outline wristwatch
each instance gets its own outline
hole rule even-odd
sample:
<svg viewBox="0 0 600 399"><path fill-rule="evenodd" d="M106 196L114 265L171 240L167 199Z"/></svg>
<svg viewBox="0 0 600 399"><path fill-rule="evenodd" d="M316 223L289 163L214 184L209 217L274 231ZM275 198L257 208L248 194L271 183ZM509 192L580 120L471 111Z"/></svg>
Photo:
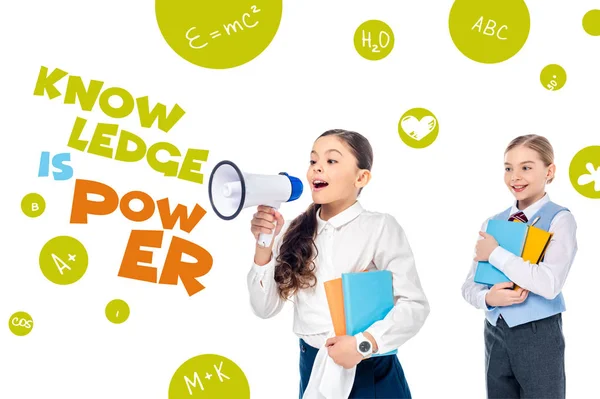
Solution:
<svg viewBox="0 0 600 399"><path fill-rule="evenodd" d="M373 353L372 348L373 350L372 345L370 341L361 333L359 333L355 335L357 346L357 350L365 359L370 357Z"/></svg>

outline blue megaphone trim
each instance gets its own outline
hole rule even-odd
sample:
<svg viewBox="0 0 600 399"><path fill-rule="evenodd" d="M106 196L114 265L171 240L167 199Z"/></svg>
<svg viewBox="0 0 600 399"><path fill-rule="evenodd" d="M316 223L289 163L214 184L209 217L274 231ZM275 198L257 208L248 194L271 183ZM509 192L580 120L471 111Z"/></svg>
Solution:
<svg viewBox="0 0 600 399"><path fill-rule="evenodd" d="M289 175L285 172L281 172L280 175L284 175L287 176L290 181L292 188L290 198L286 201L288 202L293 201L299 198L301 195L303 191L303 185L300 179Z"/></svg>

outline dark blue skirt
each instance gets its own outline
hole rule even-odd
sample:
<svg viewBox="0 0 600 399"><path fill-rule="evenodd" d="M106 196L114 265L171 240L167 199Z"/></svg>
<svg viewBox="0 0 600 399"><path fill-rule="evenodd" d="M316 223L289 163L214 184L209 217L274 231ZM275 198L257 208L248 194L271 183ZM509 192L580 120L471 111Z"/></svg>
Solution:
<svg viewBox="0 0 600 399"><path fill-rule="evenodd" d="M400 363L397 356L393 355L386 356L374 357L361 361L357 366L355 380L349 399L411 399L411 394ZM300 339L300 389L299 398L301 399L308 384L313 365L318 351L318 349L310 346Z"/></svg>

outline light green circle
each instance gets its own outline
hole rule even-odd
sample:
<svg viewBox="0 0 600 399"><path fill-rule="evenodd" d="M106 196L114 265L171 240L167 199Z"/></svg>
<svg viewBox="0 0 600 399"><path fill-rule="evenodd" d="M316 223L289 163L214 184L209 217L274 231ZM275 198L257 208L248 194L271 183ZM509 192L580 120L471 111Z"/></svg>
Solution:
<svg viewBox="0 0 600 399"><path fill-rule="evenodd" d="M231 360L222 356L214 354L206 354L194 357L186 361L177 369L172 378L170 383L168 397L170 399L194 398L217 399L231 398L240 399L246 399L250 398L250 389L248 381L243 371Z"/></svg>
<svg viewBox="0 0 600 399"><path fill-rule="evenodd" d="M33 321L31 316L27 312L19 311L10 316L8 323L10 331L14 334L18 336L24 336L29 334L33 328Z"/></svg>
<svg viewBox="0 0 600 399"><path fill-rule="evenodd" d="M547 90L554 91L558 90L564 86L566 82L567 78L566 72L560 65L556 64L550 64L543 68L540 74L540 82Z"/></svg>
<svg viewBox="0 0 600 399"><path fill-rule="evenodd" d="M48 241L43 247L39 256L39 262L42 272L47 279L56 284L63 285L71 284L79 280L85 274L88 264L88 254L83 244L73 237L67 236L58 236Z"/></svg>
<svg viewBox="0 0 600 399"><path fill-rule="evenodd" d="M410 147L419 149L427 147L435 141L438 135L439 129L439 124L435 115L428 110L423 108L414 108L405 112L400 119L398 126L398 130L401 140Z"/></svg>
<svg viewBox="0 0 600 399"><path fill-rule="evenodd" d="M449 29L452 40L461 53L470 59L482 63L491 64L506 61L518 53L524 45L528 37L530 29L530 15L527 6L523 0L455 0L449 15Z"/></svg>
<svg viewBox="0 0 600 399"><path fill-rule="evenodd" d="M364 58L370 60L381 60L391 53L394 46L395 40L392 29L384 22L379 20L369 20L360 25L355 32L353 41L356 51Z"/></svg>
<svg viewBox="0 0 600 399"><path fill-rule="evenodd" d="M233 1L213 0L155 0L155 11L158 25L163 37L171 48L180 56L191 63L205 68L218 69L226 69L236 67L251 61L263 52L270 44L279 28L282 12L282 0L237 0Z"/></svg>
<svg viewBox="0 0 600 399"><path fill-rule="evenodd" d="M600 36L600 9L595 9L587 12L584 16L582 22L583 28L585 32L592 36Z"/></svg>
<svg viewBox="0 0 600 399"><path fill-rule="evenodd" d="M21 208L24 214L29 217L35 218L43 214L45 210L46 204L44 198L40 194L36 193L29 193L22 198L21 204Z"/></svg>
<svg viewBox="0 0 600 399"><path fill-rule="evenodd" d="M118 299L114 299L108 303L105 309L105 315L109 321L115 324L120 324L126 321L130 314L130 309L128 305L124 300Z"/></svg>
<svg viewBox="0 0 600 399"><path fill-rule="evenodd" d="M600 146L589 146L579 151L572 159L569 169L569 175L571 183L577 192L585 197L593 199L600 199Z"/></svg>

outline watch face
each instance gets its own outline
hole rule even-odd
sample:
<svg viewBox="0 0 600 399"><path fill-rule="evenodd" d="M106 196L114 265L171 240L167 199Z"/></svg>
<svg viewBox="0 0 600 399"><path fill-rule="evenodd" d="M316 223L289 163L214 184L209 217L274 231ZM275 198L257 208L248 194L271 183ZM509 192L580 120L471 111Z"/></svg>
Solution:
<svg viewBox="0 0 600 399"><path fill-rule="evenodd" d="M367 352L370 350L371 346L370 342L366 341L362 341L359 346L359 350L362 352Z"/></svg>

